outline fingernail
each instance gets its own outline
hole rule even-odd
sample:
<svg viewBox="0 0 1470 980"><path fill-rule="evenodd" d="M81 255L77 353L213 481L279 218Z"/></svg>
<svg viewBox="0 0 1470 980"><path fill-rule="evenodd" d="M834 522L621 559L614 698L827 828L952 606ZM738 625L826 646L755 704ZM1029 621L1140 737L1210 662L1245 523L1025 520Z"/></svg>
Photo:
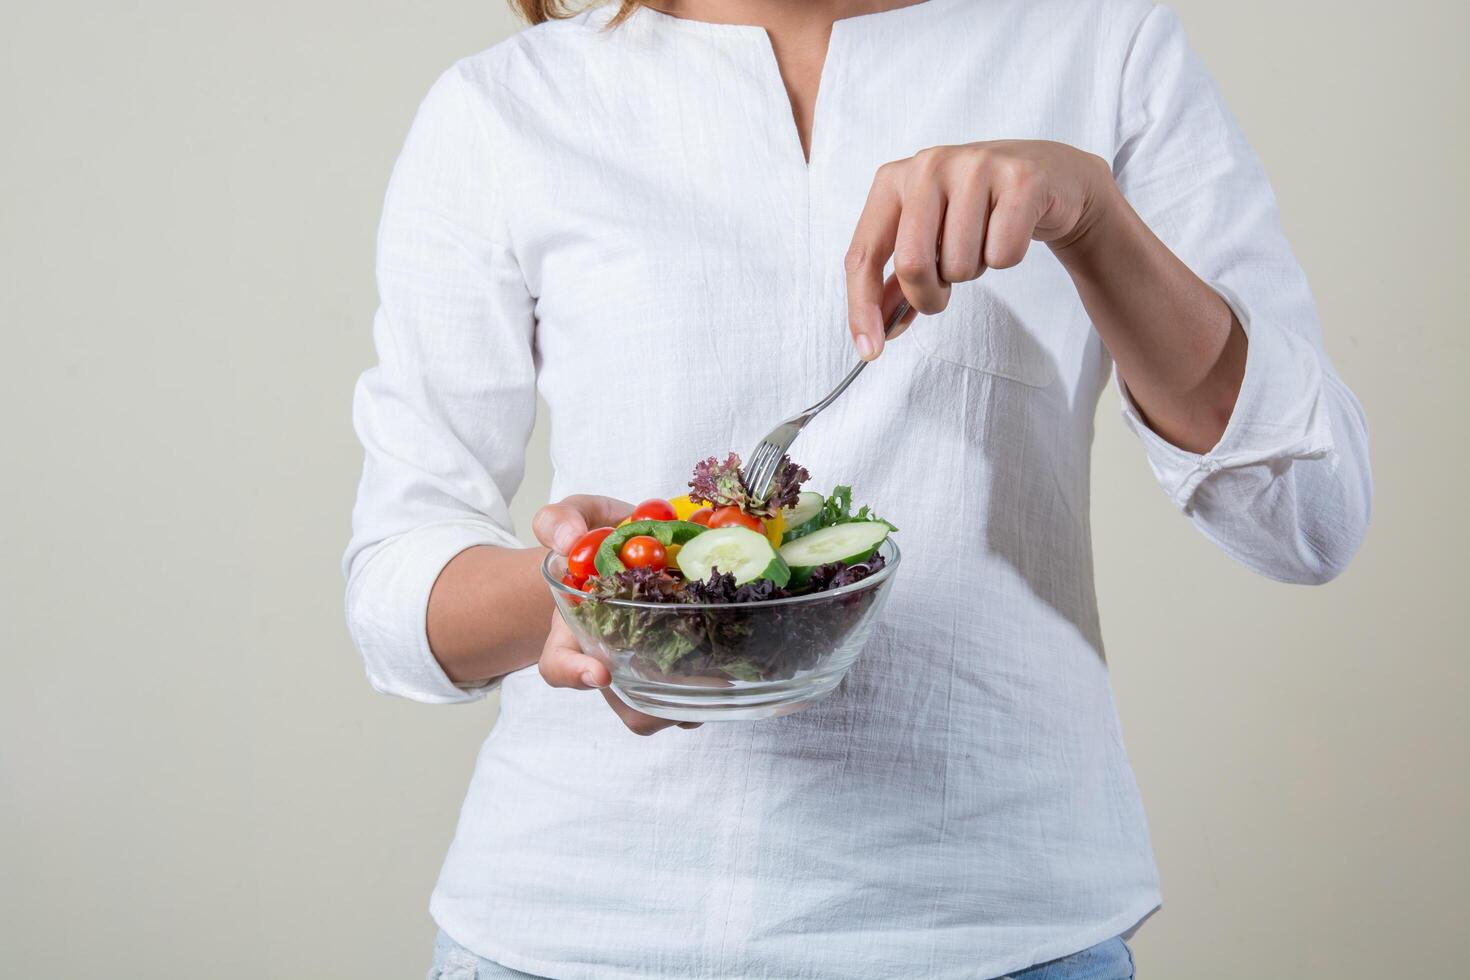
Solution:
<svg viewBox="0 0 1470 980"><path fill-rule="evenodd" d="M553 543L556 551L561 554L568 554L575 545L579 536L575 528L571 524L561 523L553 534Z"/></svg>
<svg viewBox="0 0 1470 980"><path fill-rule="evenodd" d="M590 671L582 673L581 678L582 682L589 687L595 688L599 687L597 680L593 673Z"/></svg>
<svg viewBox="0 0 1470 980"><path fill-rule="evenodd" d="M856 347L861 358L866 361L871 360L874 356L875 352L872 340L865 334L859 334L855 340Z"/></svg>

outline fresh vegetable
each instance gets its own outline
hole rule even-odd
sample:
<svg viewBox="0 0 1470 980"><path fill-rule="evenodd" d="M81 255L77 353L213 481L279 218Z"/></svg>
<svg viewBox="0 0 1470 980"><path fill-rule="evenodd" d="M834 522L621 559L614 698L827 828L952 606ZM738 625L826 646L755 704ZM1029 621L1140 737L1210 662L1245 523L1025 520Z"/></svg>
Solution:
<svg viewBox="0 0 1470 980"><path fill-rule="evenodd" d="M638 521L621 525L605 537L598 548L595 559L596 572L602 576L610 576L627 568L620 556L622 546L631 538L642 535L652 536L660 545L684 544L696 535L706 532L706 528L691 522L677 521Z"/></svg>
<svg viewBox="0 0 1470 980"><path fill-rule="evenodd" d="M862 562L872 555L892 529L885 522L846 522L823 528L784 544L780 551L781 556L790 567L793 579L799 583L807 581L818 567L831 563L850 565Z"/></svg>
<svg viewBox="0 0 1470 980"><path fill-rule="evenodd" d="M821 493L810 491L801 491L796 504L782 511L780 515L784 523L783 542L793 540L821 527L820 519L826 500Z"/></svg>
<svg viewBox="0 0 1470 980"><path fill-rule="evenodd" d="M629 521L651 520L668 521L678 519L674 508L669 501L659 498L652 498L642 502L635 508L630 516Z"/></svg>
<svg viewBox="0 0 1470 980"><path fill-rule="evenodd" d="M828 527L844 523L871 522L883 523L892 531L899 530L895 525L876 516L866 504L853 513L852 508L852 491L850 486L838 485L825 500L821 512L816 516L820 527Z"/></svg>
<svg viewBox="0 0 1470 980"><path fill-rule="evenodd" d="M813 570L805 586L808 591L816 592L832 590L856 583L881 570L887 563L880 552L874 552L871 556L862 562L851 564L831 563L820 566Z"/></svg>
<svg viewBox="0 0 1470 980"><path fill-rule="evenodd" d="M853 510L851 488L839 485L829 496L799 489L808 472L784 457L769 500L755 504L736 455L721 460L712 456L696 465L688 495L645 500L620 526L588 532L572 551L563 583L586 592L566 605L582 627L614 647L631 653L640 670L745 681L786 679L814 665L821 653L860 623L879 592L859 589L825 604L785 603L756 618L731 607L842 588L878 573L886 565L879 546L894 527L864 507ZM677 615L648 608L647 604L700 607ZM609 600L633 600L638 606Z"/></svg>
<svg viewBox="0 0 1470 980"><path fill-rule="evenodd" d="M615 530L610 527L602 527L588 531L578 540L568 555L568 572L577 582L568 584L579 585L581 581L596 574L595 557L601 542Z"/></svg>
<svg viewBox="0 0 1470 980"><path fill-rule="evenodd" d="M684 597L685 584L667 573L645 568L633 568L620 571L609 576L600 577L591 592L595 599L621 599L646 602L675 603L686 601Z"/></svg>
<svg viewBox="0 0 1470 980"><path fill-rule="evenodd" d="M746 484L738 456L732 452L723 463L713 456L697 464L690 484L690 500L697 502L707 502L718 507L732 506L754 516L763 518L775 516L783 508L794 505L797 501L801 483L810 477L805 468L793 463L787 455L782 457L769 495L765 501L757 503Z"/></svg>
<svg viewBox="0 0 1470 980"><path fill-rule="evenodd" d="M768 539L773 547L779 547L783 540L785 524L780 512L771 517L763 519L759 518L733 507L720 507L714 509L707 518L708 526L714 528L734 526L741 526L762 534Z"/></svg>
<svg viewBox="0 0 1470 980"><path fill-rule="evenodd" d="M600 580L590 599L574 611L586 629L618 647L637 650L633 660L645 671L746 681L769 681L789 678L811 667L823 651L859 625L877 593L862 590L833 603L782 607L779 612L752 619L741 614L738 605L788 597L794 593L766 578L737 585L732 574L716 571L708 579L679 583L668 575L644 569L627 569L611 580ZM818 591L852 584L880 571L885 563L880 553L867 562L850 566L833 564L816 569L805 591ZM705 611L700 615L673 615L600 601L611 598L662 604L700 603Z"/></svg>
<svg viewBox="0 0 1470 980"><path fill-rule="evenodd" d="M743 527L760 534L765 535L765 527L760 518L751 515L734 506L722 506L715 509L710 516L708 524L709 528L721 528L735 526Z"/></svg>
<svg viewBox="0 0 1470 980"><path fill-rule="evenodd" d="M694 502L687 493L669 499L669 503L673 507L675 519L699 522L695 516L703 511L707 515L712 506L709 502Z"/></svg>
<svg viewBox="0 0 1470 980"><path fill-rule="evenodd" d="M690 581L686 591L691 601L709 604L731 604L763 601L792 595L786 588L767 578L758 578L742 584L737 584L734 574L714 570L707 579Z"/></svg>
<svg viewBox="0 0 1470 980"><path fill-rule="evenodd" d="M619 556L624 565L630 568L650 568L657 571L665 568L668 563L665 547L656 539L649 535L636 535L625 541L619 551Z"/></svg>
<svg viewBox="0 0 1470 980"><path fill-rule="evenodd" d="M785 524L783 512L779 511L774 515L763 520L765 534L774 548L779 548L783 541L785 528Z"/></svg>
<svg viewBox="0 0 1470 980"><path fill-rule="evenodd" d="M726 526L709 530L683 543L678 556L678 568L691 581L705 579L717 571L732 575L737 586L758 579L768 579L778 586L787 584L791 571L764 535L743 526Z"/></svg>
<svg viewBox="0 0 1470 980"><path fill-rule="evenodd" d="M694 502L702 502L717 506L741 506L748 497L737 454L731 453L725 461L721 462L714 456L695 464L693 476L688 484L690 488L689 499Z"/></svg>

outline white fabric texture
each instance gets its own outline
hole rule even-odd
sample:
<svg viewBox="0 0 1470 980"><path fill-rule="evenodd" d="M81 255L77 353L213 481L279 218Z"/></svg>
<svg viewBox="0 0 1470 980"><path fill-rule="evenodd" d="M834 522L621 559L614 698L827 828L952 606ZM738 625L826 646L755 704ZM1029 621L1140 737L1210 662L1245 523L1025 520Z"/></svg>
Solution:
<svg viewBox="0 0 1470 980"><path fill-rule="evenodd" d="M1158 235L1233 305L1250 335L1246 383L1224 439L1206 455L1188 454L1153 434L1125 401L1125 413L1170 500L1230 555L1274 579L1317 583L1343 567L1365 531L1370 491L1363 415L1324 357L1310 291L1282 235L1268 182L1170 12L1139 0L935 0L835 24L823 74L808 165L765 32L641 12L609 31L606 10L531 29L450 69L424 101L392 178L380 235L378 364L361 378L354 414L367 457L347 560L350 626L377 689L427 702L472 701L436 665L425 638L426 596L447 559L471 544L515 545L506 505L518 486L538 388L552 410L553 497L584 491L635 500L680 492L695 459L750 447L772 422L824 394L852 364L841 261L876 167L932 145L1004 138L1057 139L1114 160L1121 187ZM1074 952L1130 929L1160 903L1146 825L1112 703L1093 588L1088 491L1093 415L1111 365L1064 270L1038 245L1021 265L955 288L948 311L920 319L794 446L818 490L843 482L900 528L905 557L873 641L837 693L787 718L634 737L594 694L549 689L532 668L504 678L501 714L483 749L431 907L440 927L479 956L548 977L991 977Z"/></svg>

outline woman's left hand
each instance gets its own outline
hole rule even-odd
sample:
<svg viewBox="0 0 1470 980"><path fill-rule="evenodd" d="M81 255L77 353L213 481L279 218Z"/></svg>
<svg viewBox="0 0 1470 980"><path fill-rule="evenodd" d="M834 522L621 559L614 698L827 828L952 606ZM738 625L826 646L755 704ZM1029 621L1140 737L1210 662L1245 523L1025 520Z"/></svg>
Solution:
<svg viewBox="0 0 1470 980"><path fill-rule="evenodd" d="M899 290L919 313L935 314L948 305L951 284L976 279L988 269L1005 269L1019 264L1034 239L1060 250L1082 238L1104 210L1122 199L1106 160L1058 142L1017 140L934 147L879 167L845 261L850 328L860 356L870 360L882 350L884 313L897 304ZM891 255L896 276L885 284L883 272Z"/></svg>

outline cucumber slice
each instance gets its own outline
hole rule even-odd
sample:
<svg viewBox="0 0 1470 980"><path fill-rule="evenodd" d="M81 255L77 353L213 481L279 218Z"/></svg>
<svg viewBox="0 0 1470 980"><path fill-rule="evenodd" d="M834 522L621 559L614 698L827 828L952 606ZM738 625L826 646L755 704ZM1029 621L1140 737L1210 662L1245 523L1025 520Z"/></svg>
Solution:
<svg viewBox="0 0 1470 980"><path fill-rule="evenodd" d="M685 542L677 554L676 564L688 580L707 580L715 569L732 575L737 586L758 578L766 578L783 587L790 579L790 570L765 536L743 527L725 527L706 531Z"/></svg>
<svg viewBox="0 0 1470 980"><path fill-rule="evenodd" d="M780 555L791 568L792 578L799 583L805 582L815 568L823 564L834 562L853 564L864 560L870 556L890 533L889 525L879 522L853 522L820 529L782 545Z"/></svg>
<svg viewBox="0 0 1470 980"><path fill-rule="evenodd" d="M802 491L796 504L781 511L786 530L783 535L783 542L789 542L821 528L820 518L825 501L822 494L812 491Z"/></svg>

